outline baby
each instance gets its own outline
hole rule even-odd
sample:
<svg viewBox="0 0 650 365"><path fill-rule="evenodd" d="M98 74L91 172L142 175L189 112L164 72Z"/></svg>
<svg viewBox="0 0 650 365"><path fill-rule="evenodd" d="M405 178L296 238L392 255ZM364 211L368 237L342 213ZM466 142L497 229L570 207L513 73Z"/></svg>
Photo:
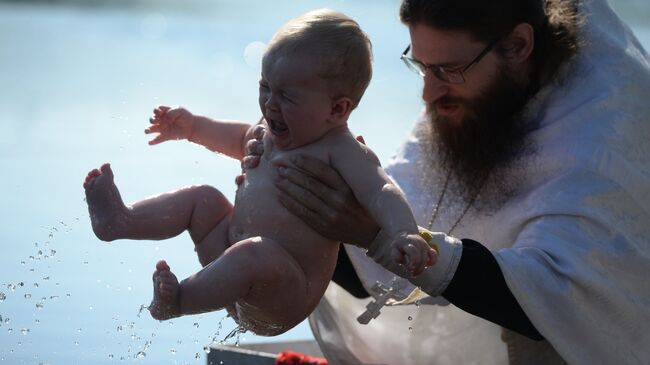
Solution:
<svg viewBox="0 0 650 365"><path fill-rule="evenodd" d="M179 283L166 261L158 261L154 275L154 295L150 308L151 316L160 320L226 308L239 325L260 335L277 335L295 326L307 317L319 302L331 278L336 263L339 244L319 235L280 204L273 181L277 176L277 165L292 165L290 157L297 154L312 156L332 165L350 186L356 197L392 239L393 257L416 275L435 260L435 253L419 235L417 226L402 192L383 171L375 154L356 140L347 127L348 116L359 102L371 78L371 44L357 23L343 14L329 10L318 10L307 13L288 22L273 37L264 55L259 90L259 102L266 131L263 138L264 151L258 167L247 172L245 180L239 185L234 206L217 190L209 186L193 186L139 201L129 206L124 204L114 183L112 170L108 164L89 172L84 184L93 230L99 239L107 241L118 239L166 239L188 230L203 269ZM195 115L183 108L159 106L154 111L150 126L145 132L158 134L149 144L155 144L169 140L185 139L240 160L244 157L247 142L255 139L259 126L239 122L219 121Z"/></svg>

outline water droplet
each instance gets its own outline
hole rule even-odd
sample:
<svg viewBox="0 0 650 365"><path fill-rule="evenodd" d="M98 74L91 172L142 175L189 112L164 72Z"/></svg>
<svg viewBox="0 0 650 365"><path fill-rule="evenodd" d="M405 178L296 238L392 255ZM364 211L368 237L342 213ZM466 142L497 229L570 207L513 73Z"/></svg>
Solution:
<svg viewBox="0 0 650 365"><path fill-rule="evenodd" d="M196 322L192 325L196 328L199 328L199 323Z"/></svg>
<svg viewBox="0 0 650 365"><path fill-rule="evenodd" d="M30 329L26 328L22 328L21 330L21 334L23 335L27 335L30 331Z"/></svg>
<svg viewBox="0 0 650 365"><path fill-rule="evenodd" d="M16 286L13 284L7 284L7 288L13 292L14 291L15 291Z"/></svg>
<svg viewBox="0 0 650 365"><path fill-rule="evenodd" d="M195 359L198 360L201 358L200 352L199 354L198 351L195 355Z"/></svg>
<svg viewBox="0 0 650 365"><path fill-rule="evenodd" d="M24 285L24 283L22 282L20 282L16 285L19 287L23 287Z"/></svg>
<svg viewBox="0 0 650 365"><path fill-rule="evenodd" d="M36 304L36 308L41 309L44 307L44 303L43 302L39 302L37 303Z"/></svg>
<svg viewBox="0 0 650 365"><path fill-rule="evenodd" d="M408 328L411 333L413 330L413 329L414 328L410 327Z"/></svg>
<svg viewBox="0 0 650 365"><path fill-rule="evenodd" d="M34 287L38 288L39 286L39 284L37 283L33 283Z"/></svg>
<svg viewBox="0 0 650 365"><path fill-rule="evenodd" d="M412 316L408 316L408 320L411 321L413 320Z"/></svg>
<svg viewBox="0 0 650 365"><path fill-rule="evenodd" d="M8 318L5 318L4 322L5 324L9 324L11 320L9 319L11 318L6 317Z"/></svg>
<svg viewBox="0 0 650 365"><path fill-rule="evenodd" d="M19 262L22 264L20 265L24 265L23 266L27 263L24 261Z"/></svg>
<svg viewBox="0 0 650 365"><path fill-rule="evenodd" d="M35 323L38 324L40 324L40 320L39 319L35 319Z"/></svg>
<svg viewBox="0 0 650 365"><path fill-rule="evenodd" d="M0 302L4 302L2 301L6 300L6 295L2 292L0 292Z"/></svg>
<svg viewBox="0 0 650 365"><path fill-rule="evenodd" d="M77 341L75 341L74 344L75 346L79 346L79 342Z"/></svg>
<svg viewBox="0 0 650 365"><path fill-rule="evenodd" d="M108 357L109 359L113 359L114 357L114 355L113 354L109 354Z"/></svg>
<svg viewBox="0 0 650 365"><path fill-rule="evenodd" d="M146 357L146 353L144 351L140 351L134 356L137 358L142 358Z"/></svg>
<svg viewBox="0 0 650 365"><path fill-rule="evenodd" d="M8 333L12 333L13 331L13 329L12 328L8 328L7 331Z"/></svg>
<svg viewBox="0 0 650 365"><path fill-rule="evenodd" d="M172 348L173 349L170 349L171 354L174 355L176 354L176 350Z"/></svg>
<svg viewBox="0 0 650 365"><path fill-rule="evenodd" d="M53 295L52 297L51 295L49 299L52 300L57 299L60 297L56 295Z"/></svg>
<svg viewBox="0 0 650 365"><path fill-rule="evenodd" d="M78 328L77 331L77 332L81 333L82 332L82 328Z"/></svg>
<svg viewBox="0 0 650 365"><path fill-rule="evenodd" d="M124 328L120 325L118 325L117 328L117 332L121 332L123 329Z"/></svg>
<svg viewBox="0 0 650 365"><path fill-rule="evenodd" d="M151 341L146 341L144 346L143 349L145 352L151 345Z"/></svg>
<svg viewBox="0 0 650 365"><path fill-rule="evenodd" d="M50 252L50 256L54 256L56 254L56 250L51 249Z"/></svg>
<svg viewBox="0 0 650 365"><path fill-rule="evenodd" d="M414 304L415 304L416 307L420 307L421 303L421 302L420 300L416 300Z"/></svg>
<svg viewBox="0 0 650 365"><path fill-rule="evenodd" d="M207 354L209 354L211 350L211 349L209 346L205 346L204 348L204 352Z"/></svg>
<svg viewBox="0 0 650 365"><path fill-rule="evenodd" d="M42 280L46 281L51 279L50 278L48 275L46 278L45 276Z"/></svg>
<svg viewBox="0 0 650 365"><path fill-rule="evenodd" d="M25 300L26 299L30 299L32 296L32 295L28 293L24 295Z"/></svg>

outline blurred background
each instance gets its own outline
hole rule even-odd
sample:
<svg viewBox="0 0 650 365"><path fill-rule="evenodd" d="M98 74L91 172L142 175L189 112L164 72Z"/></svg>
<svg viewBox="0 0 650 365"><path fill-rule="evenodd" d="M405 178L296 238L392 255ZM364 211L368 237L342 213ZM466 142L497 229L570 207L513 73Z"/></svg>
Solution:
<svg viewBox="0 0 650 365"><path fill-rule="evenodd" d="M420 109L420 80L403 66L398 57L408 42L408 31L398 22L398 0L210 0L78 0L0 1L0 216L3 228L0 232L0 363L13 364L204 364L207 346L222 341L235 326L223 311L160 322L153 320L144 308L152 298L151 275L157 260L165 258L180 279L200 269L188 235L165 241L126 241L107 244L96 239L91 229L81 183L89 170L111 161L124 200L128 202L190 184L211 184L233 200L239 163L186 142L168 142L151 148L143 131L156 104L182 105L194 112L214 117L252 121L259 119L257 96L261 51L277 28L291 18L309 10L324 7L340 10L357 20L370 36L374 47L374 78L358 109L351 116L350 129L363 136L385 164L400 143ZM645 0L616 0L610 4L630 25L647 50L650 45L650 3ZM230 344L313 339L306 322L279 337L265 338L246 333L228 340Z"/></svg>

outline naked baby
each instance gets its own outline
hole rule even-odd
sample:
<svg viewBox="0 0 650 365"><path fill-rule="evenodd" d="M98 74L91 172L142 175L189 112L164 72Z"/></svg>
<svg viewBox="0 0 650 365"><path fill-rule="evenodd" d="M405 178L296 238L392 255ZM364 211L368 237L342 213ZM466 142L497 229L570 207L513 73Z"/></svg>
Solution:
<svg viewBox="0 0 650 365"><path fill-rule="evenodd" d="M318 304L329 282L336 264L339 243L322 237L281 205L273 182L281 165L291 165L291 156L297 154L315 157L332 165L350 186L357 198L391 237L394 258L416 275L435 261L435 253L419 235L417 226L403 194L383 171L374 153L356 140L347 127L348 116L359 102L371 78L371 47L368 38L355 21L340 13L329 10L317 10L292 19L274 35L264 55L259 90L259 103L263 117L262 124L267 131L263 138L264 151L258 167L249 171L237 191L234 206L218 190L209 186L192 186L127 205L123 203L108 164L89 172L84 184L93 229L98 238L107 241L119 239L166 239L188 230L203 269L179 282L165 261L158 261L154 275L154 295L150 308L151 316L160 320L226 308L239 325L260 335L275 335L285 332L305 319ZM260 126L247 123L217 120L195 115L182 107L158 106L145 133L157 134L150 144L173 140L185 139L239 160L244 157L247 143L255 138Z"/></svg>

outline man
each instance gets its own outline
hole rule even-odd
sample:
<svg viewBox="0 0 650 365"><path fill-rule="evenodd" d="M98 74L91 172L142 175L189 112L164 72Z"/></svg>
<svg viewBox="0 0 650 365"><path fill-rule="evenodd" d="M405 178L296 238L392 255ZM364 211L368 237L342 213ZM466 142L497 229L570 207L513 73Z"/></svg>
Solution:
<svg viewBox="0 0 650 365"><path fill-rule="evenodd" d="M359 209L344 183L332 169L307 159L297 160L298 169L288 169L278 184L281 202L322 234L360 247L346 245L335 279L345 290L333 285L309 321L326 357L333 364L375 363L392 364L547 364L646 363L650 361L650 282L644 277L650 274L650 144L650 107L645 100L650 93L649 56L603 0L575 3L568 0L403 0L400 15L410 32L411 42L401 57L407 65L424 78L423 98L428 109L387 169L405 192L420 226L444 233L434 236L439 249L438 263L410 281L413 285L401 291L401 299L417 285L429 295L412 305L384 307L377 318L364 327L354 319L365 310L366 300L353 298L366 296L375 282L398 284L389 270L402 274L399 267L391 267L373 219Z"/></svg>

